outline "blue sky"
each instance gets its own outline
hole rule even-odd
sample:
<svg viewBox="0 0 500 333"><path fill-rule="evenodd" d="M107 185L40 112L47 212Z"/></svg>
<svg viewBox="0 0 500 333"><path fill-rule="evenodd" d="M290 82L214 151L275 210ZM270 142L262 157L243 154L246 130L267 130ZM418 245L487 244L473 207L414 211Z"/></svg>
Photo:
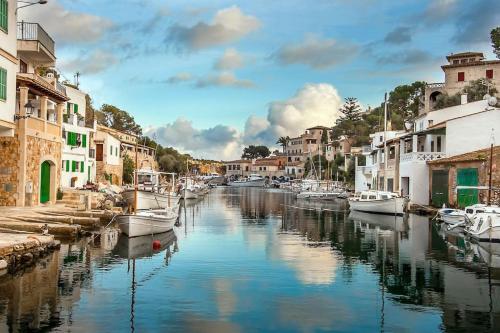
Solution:
<svg viewBox="0 0 500 333"><path fill-rule="evenodd" d="M238 157L243 145L251 143L272 144L279 135L297 135L308 126L333 124L343 97L356 96L364 106L380 104L384 92L397 85L420 80L435 82L443 79L440 67L449 53L471 50L484 51L489 59L493 57L489 41L489 30L500 23L500 2L491 0L382 1L366 0L207 1L180 1L131 0L115 1L89 0L50 0L47 5L30 7L20 11L20 19L40 22L56 41L57 68L71 81L76 70L81 73L81 87L92 96L97 107L104 103L112 104L130 112L149 134L165 145L175 147L199 157L226 158Z"/></svg>

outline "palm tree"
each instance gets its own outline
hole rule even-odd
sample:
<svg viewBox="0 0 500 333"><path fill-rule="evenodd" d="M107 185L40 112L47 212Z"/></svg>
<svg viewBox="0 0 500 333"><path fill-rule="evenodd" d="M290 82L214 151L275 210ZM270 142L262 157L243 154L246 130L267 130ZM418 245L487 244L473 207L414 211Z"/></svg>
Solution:
<svg viewBox="0 0 500 333"><path fill-rule="evenodd" d="M283 153L285 153L285 150L289 140L290 140L290 137L288 136L284 136L280 137L277 141L276 144L280 144L281 145L283 149Z"/></svg>

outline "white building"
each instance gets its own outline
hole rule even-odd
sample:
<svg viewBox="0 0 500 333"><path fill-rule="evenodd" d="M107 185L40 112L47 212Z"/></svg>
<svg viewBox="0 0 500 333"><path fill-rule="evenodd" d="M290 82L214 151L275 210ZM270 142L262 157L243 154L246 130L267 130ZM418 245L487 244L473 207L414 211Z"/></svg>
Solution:
<svg viewBox="0 0 500 333"><path fill-rule="evenodd" d="M96 130L94 122L90 128L86 126L85 116L86 104L86 94L70 85L66 85L66 93L70 100L66 102L65 113L63 116L63 130L61 186L64 188L80 188L89 182L95 182L96 178L96 171L95 150L92 145Z"/></svg>
<svg viewBox="0 0 500 333"><path fill-rule="evenodd" d="M0 6L0 136L13 136L15 127L14 119L16 100L16 74L18 70L17 51L16 13L16 1L2 1L2 6Z"/></svg>
<svg viewBox="0 0 500 333"><path fill-rule="evenodd" d="M357 160L359 158L355 158L356 163L355 174L355 191L358 192L370 189L383 189L383 187L386 182L384 179L384 151L383 147L384 143L384 132L383 131L370 134L371 142L369 147L362 147L362 155L365 156L365 165L358 165ZM385 131L386 140L388 141L403 135L405 131Z"/></svg>
<svg viewBox="0 0 500 333"><path fill-rule="evenodd" d="M96 155L96 163L97 167L96 178L97 182L103 182L107 181L118 186L122 184L123 170L123 163L120 152L121 142L119 138L113 135L103 126L97 126L96 137L95 135Z"/></svg>

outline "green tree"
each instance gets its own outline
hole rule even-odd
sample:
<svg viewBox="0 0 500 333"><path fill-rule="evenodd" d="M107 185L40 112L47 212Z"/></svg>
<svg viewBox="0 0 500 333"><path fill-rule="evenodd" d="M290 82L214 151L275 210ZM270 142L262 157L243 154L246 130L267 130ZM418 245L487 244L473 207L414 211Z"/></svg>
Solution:
<svg viewBox="0 0 500 333"><path fill-rule="evenodd" d="M500 26L493 29L492 29L490 34L493 50L493 51L498 59L500 59Z"/></svg>
<svg viewBox="0 0 500 333"><path fill-rule="evenodd" d="M356 135L358 132L358 128L362 123L362 111L356 98L352 97L347 97L349 98L345 98L345 102L339 110L341 114L336 121L336 125L332 129L332 140L338 140L340 136L344 136L348 140L351 145L356 141Z"/></svg>
<svg viewBox="0 0 500 333"><path fill-rule="evenodd" d="M123 175L122 179L125 184L132 184L134 175L133 175L135 167L134 166L134 162L126 153L123 158Z"/></svg>
<svg viewBox="0 0 500 333"><path fill-rule="evenodd" d="M277 144L281 145L283 150L283 153L285 153L286 148L290 139L290 137L288 136L283 136L279 138L276 143Z"/></svg>
<svg viewBox="0 0 500 333"><path fill-rule="evenodd" d="M392 125L398 128L404 128L404 122L413 120L418 115L419 109L421 106L421 99L425 92L426 83L422 81L417 81L409 85L403 85L397 86L394 90L389 93L388 102L389 119L391 119Z"/></svg>
<svg viewBox="0 0 500 333"><path fill-rule="evenodd" d="M133 117L126 111L122 110L115 106L107 104L103 104L99 110L95 112L98 123L104 126L110 127L120 131L137 135L142 135L142 129L140 125L136 123Z"/></svg>
<svg viewBox="0 0 500 333"><path fill-rule="evenodd" d="M242 156L242 158L247 159L263 158L268 157L271 153L268 147L261 145L259 146L251 145L248 147L244 148Z"/></svg>
<svg viewBox="0 0 500 333"><path fill-rule="evenodd" d="M328 144L329 139L328 136L328 132L330 131L326 130L323 130L321 138L321 143L324 144Z"/></svg>

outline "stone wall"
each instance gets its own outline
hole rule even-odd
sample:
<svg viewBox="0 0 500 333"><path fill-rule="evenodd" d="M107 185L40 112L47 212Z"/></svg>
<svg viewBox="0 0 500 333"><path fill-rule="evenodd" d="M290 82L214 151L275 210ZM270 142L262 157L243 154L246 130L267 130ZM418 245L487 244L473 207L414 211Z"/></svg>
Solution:
<svg viewBox="0 0 500 333"><path fill-rule="evenodd" d="M106 180L106 176L112 176L112 184L122 186L123 170L123 162L124 161L120 160L120 165L112 165L106 164L102 161L96 161L96 182L101 183L109 183L109 178Z"/></svg>
<svg viewBox="0 0 500 333"><path fill-rule="evenodd" d="M59 188L61 176L61 143L31 136L27 136L26 149L26 182L33 181L33 192L30 199L28 194L25 206L36 205L40 204L40 174L41 164L45 161L49 161L51 164L51 188L50 201L55 203L56 199L55 195L58 187ZM54 174L55 179L52 178Z"/></svg>
<svg viewBox="0 0 500 333"><path fill-rule="evenodd" d="M448 193L449 203L452 207L457 205L457 193L456 189L457 183L457 170L467 168L477 168L478 170L479 186L487 186L489 181L489 160L485 161L460 162L449 164L445 163L439 164L434 164L430 165L429 177L430 179L430 188L432 188L432 170L439 170L448 169ZM500 170L498 167L500 164L500 155L498 155L493 157L493 166L497 165L492 174L492 187L500 188ZM479 190L479 203L487 203L488 190ZM492 195L491 202L494 204L500 204L500 191L492 191Z"/></svg>
<svg viewBox="0 0 500 333"><path fill-rule="evenodd" d="M0 137L0 206L15 206L17 198L18 174L19 146L19 142L17 135L14 137Z"/></svg>

